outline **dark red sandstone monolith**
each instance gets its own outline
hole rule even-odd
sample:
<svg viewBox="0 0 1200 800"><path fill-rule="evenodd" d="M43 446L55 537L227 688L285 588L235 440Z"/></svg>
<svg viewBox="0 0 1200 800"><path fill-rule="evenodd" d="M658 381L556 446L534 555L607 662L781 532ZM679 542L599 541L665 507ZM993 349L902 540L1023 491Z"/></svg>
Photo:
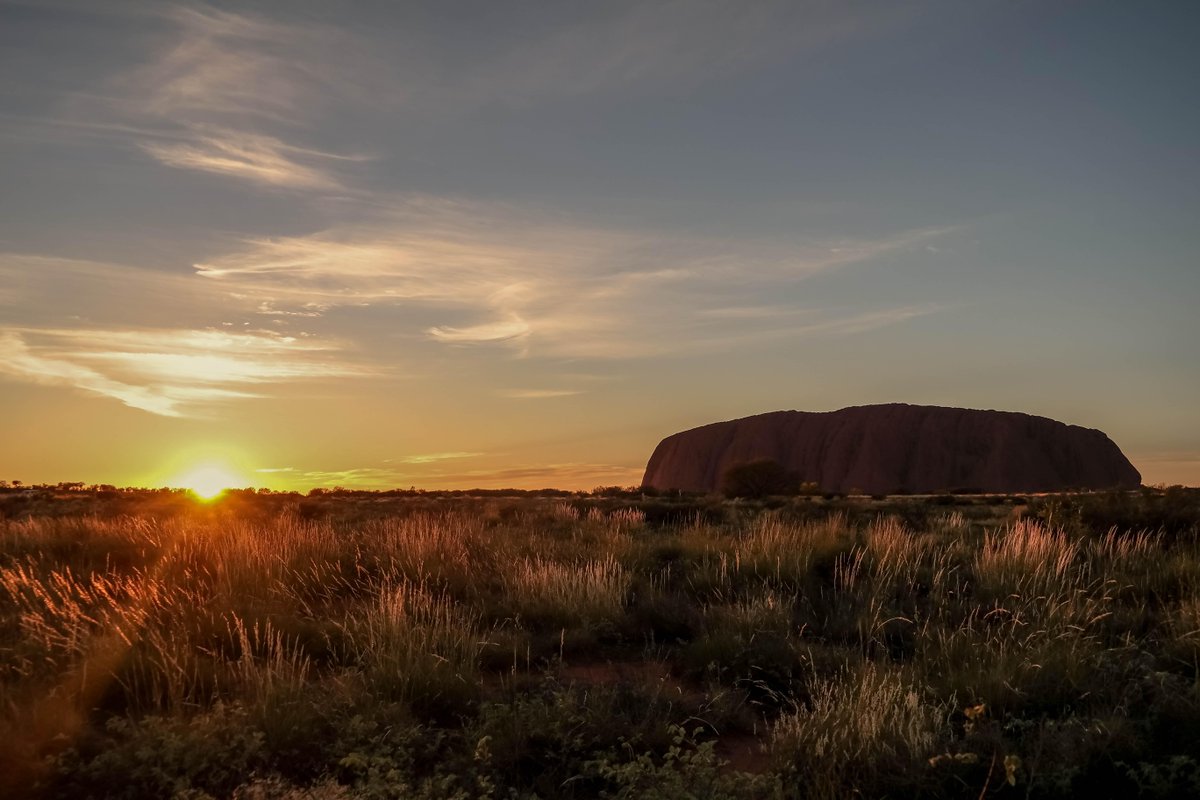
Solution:
<svg viewBox="0 0 1200 800"><path fill-rule="evenodd" d="M779 411L708 425L674 434L661 441L649 460L642 484L658 488L709 491L719 489L723 473L733 464L772 458L796 473L800 482L815 483L824 491L881 493L974 490L985 492L1031 492L1140 486L1141 475L1103 432L1022 413L897 404L849 407L833 412Z"/></svg>

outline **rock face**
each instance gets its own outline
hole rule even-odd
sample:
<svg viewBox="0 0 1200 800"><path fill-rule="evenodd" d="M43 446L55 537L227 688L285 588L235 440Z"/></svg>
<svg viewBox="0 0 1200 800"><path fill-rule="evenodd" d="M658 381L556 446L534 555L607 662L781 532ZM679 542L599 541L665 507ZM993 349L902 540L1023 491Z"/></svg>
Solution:
<svg viewBox="0 0 1200 800"><path fill-rule="evenodd" d="M1103 432L1020 413L899 404L848 407L834 412L781 411L716 423L674 434L661 441L649 460L642 484L658 488L708 491L719 489L723 474L731 465L772 458L796 473L800 481L816 483L824 490L845 492L855 488L869 493L932 492L966 488L986 492L1027 492L1087 488L1137 487L1142 476Z"/></svg>

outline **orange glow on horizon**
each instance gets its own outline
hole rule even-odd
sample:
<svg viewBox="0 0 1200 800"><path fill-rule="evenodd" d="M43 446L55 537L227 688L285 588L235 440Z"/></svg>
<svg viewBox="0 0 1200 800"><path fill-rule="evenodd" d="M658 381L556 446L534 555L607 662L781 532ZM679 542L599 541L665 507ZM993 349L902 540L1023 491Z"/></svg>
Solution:
<svg viewBox="0 0 1200 800"><path fill-rule="evenodd" d="M223 465L216 463L206 463L195 466L172 481L173 485L189 490L202 500L209 501L215 499L228 489L246 485L245 479Z"/></svg>

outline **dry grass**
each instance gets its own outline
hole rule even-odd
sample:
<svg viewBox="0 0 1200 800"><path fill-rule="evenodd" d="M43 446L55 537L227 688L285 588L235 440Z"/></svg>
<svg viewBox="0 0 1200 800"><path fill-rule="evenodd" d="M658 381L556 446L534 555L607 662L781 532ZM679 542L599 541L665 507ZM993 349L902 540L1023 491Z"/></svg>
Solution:
<svg viewBox="0 0 1200 800"><path fill-rule="evenodd" d="M919 782L920 771L913 777L914 766L921 765L950 735L949 719L952 708L945 702L930 702L921 688L905 682L899 670L868 663L853 671L815 680L810 688L810 699L779 718L771 728L770 749L782 769L801 778L808 798L843 798L846 787L872 775L888 775L898 787Z"/></svg>
<svg viewBox="0 0 1200 800"><path fill-rule="evenodd" d="M587 625L615 619L620 615L629 585L623 566L610 554L605 558L573 564L533 557L511 563L503 574L504 589L516 619L569 622L574 619Z"/></svg>
<svg viewBox="0 0 1200 800"><path fill-rule="evenodd" d="M387 515L358 510L352 515L250 514L214 507L174 516L40 516L0 521L0 766L10 788L40 780L64 795L91 781L165 791L143 759L219 764L233 758L219 741L238 741L244 757L219 780L194 774L173 778L217 796L299 792L310 784L322 792L429 797L547 790L536 775L559 775L555 790L584 797L668 779L662 769L716 769L703 740L724 732L769 744L778 784L753 783L753 792L793 785L805 797L909 793L979 796L991 761L1011 755L1041 766L1019 772L1031 797L1083 791L1089 779L1125 788L1184 781L1200 740L1200 536L1139 529L1083 530L999 511L933 513L918 531L890 516L837 508L813 517L733 506L725 523L697 514L681 525L653 526L639 507L528 501L516 506L490 502ZM566 652L574 666L652 660L673 674L670 682L567 695L555 677ZM987 707L986 722L965 722L956 709ZM628 719L637 719L640 740L618 744ZM475 759L507 748L511 764ZM1044 763L1047 752L1077 765ZM927 760L948 754L931 773Z"/></svg>

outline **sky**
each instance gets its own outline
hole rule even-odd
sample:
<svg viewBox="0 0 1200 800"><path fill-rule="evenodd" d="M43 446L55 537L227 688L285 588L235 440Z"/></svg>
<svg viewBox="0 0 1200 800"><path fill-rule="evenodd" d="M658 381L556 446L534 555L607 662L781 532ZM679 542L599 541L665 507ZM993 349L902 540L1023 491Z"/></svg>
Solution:
<svg viewBox="0 0 1200 800"><path fill-rule="evenodd" d="M1200 6L1187 2L603 2L170 2L0 0L0 479L166 486L199 464L220 464L246 484L277 489L636 486L659 439L701 424L782 409L821 411L888 401L1027 412L1106 431L1150 483L1200 485L1200 102Z"/></svg>

